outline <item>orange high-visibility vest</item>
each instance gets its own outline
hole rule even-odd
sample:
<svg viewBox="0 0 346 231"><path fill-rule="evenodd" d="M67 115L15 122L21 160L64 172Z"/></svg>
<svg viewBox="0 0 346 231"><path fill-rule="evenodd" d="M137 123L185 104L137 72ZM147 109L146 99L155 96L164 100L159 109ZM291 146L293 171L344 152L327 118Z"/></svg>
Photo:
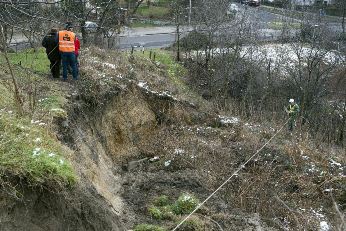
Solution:
<svg viewBox="0 0 346 231"><path fill-rule="evenodd" d="M73 32L64 30L59 32L59 50L63 52L74 52L75 50L74 39L75 41L75 35Z"/></svg>

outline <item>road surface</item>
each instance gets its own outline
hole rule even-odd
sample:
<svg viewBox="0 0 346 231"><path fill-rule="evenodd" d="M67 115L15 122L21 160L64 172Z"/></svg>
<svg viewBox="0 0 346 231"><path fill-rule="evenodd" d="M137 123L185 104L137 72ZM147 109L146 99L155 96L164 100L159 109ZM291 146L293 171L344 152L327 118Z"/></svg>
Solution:
<svg viewBox="0 0 346 231"><path fill-rule="evenodd" d="M128 28L124 27L119 35L120 38L121 50L126 51L131 50L133 46L135 50L149 49L166 47L172 45L176 40L176 26L160 26L154 27ZM252 25L259 29L261 40L276 40L281 34L281 30L271 30L267 28L274 20L283 17L279 15L260 10L258 8L254 7L245 6L240 4L237 4L240 10L237 14L245 14L250 15L250 21L252 20L253 24ZM16 51L28 48L30 44L25 44L25 42L22 38L21 42L15 40L15 45L12 46L12 49ZM181 26L180 31L181 33L181 37L185 36L190 30L191 32L193 28L185 26ZM337 34L340 27L340 23L334 25L329 25ZM229 28L229 33L232 33L232 27ZM296 30L292 30L291 33L294 34ZM16 43L21 43L19 45Z"/></svg>

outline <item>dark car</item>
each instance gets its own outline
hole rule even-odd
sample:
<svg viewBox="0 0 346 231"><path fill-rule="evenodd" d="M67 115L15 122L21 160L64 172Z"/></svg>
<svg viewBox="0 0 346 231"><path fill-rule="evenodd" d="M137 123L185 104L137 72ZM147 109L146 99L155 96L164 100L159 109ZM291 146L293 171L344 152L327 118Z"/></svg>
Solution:
<svg viewBox="0 0 346 231"><path fill-rule="evenodd" d="M260 0L250 0L248 4L250 6L258 6L259 8L260 4Z"/></svg>
<svg viewBox="0 0 346 231"><path fill-rule="evenodd" d="M249 0L240 0L240 3L243 4L248 4L249 2Z"/></svg>

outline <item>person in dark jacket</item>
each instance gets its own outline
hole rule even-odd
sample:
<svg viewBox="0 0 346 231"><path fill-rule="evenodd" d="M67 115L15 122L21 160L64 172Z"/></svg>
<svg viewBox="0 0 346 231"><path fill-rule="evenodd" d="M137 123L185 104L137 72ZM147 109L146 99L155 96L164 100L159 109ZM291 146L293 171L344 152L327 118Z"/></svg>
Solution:
<svg viewBox="0 0 346 231"><path fill-rule="evenodd" d="M61 56L60 56L58 44L55 41L55 39L57 35L57 30L56 28L52 28L50 32L47 36L45 36L42 42L42 46L46 48L46 52L49 60L50 60L50 69L52 74L54 78L59 78L61 63Z"/></svg>

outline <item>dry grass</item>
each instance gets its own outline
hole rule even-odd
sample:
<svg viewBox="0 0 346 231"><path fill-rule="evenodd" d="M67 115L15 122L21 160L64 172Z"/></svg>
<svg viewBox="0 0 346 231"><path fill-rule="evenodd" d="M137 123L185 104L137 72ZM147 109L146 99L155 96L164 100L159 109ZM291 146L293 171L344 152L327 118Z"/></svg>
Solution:
<svg viewBox="0 0 346 231"><path fill-rule="evenodd" d="M310 137L304 136L290 138L283 133L278 135L273 142L266 147L235 177L221 190L224 199L233 206L241 208L245 211L252 213L259 213L261 217L275 226L301 230L306 229L316 229L322 221L327 221L331 227L338 227L342 220L334 208L330 194L329 189L333 188L332 194L336 199L340 211L344 211L344 204L345 193L342 185L345 185L344 169L343 150L334 151L329 147L316 147ZM159 169L164 169L168 171L174 171L185 168L197 169L204 178L212 187L216 188L222 183L244 162L275 134L273 128L257 124L228 127L209 127L205 124L196 126L163 127L154 139L157 141L150 145L154 153L159 153L161 165L157 165ZM341 164L340 168L332 164L331 158Z"/></svg>
<svg viewBox="0 0 346 231"><path fill-rule="evenodd" d="M234 113L242 111L234 104L232 110L220 111L213 107L212 103L204 100L186 86L184 80L187 71L179 64L175 63L171 53L156 51L155 59L149 57L149 52L121 53L102 50L91 46L81 57L81 80L76 85L82 92L83 97L91 102L102 101L103 93L119 88L124 89L132 84L139 85L141 90L153 93L157 109L162 109L162 123L155 128L156 133L149 136L137 144L142 153L151 157L158 156L159 160L151 167L157 170L174 171L187 168L196 169L199 173L212 188L216 188L222 183L266 142L275 134L280 125L276 125L249 121L225 126L217 115L222 114L231 118ZM343 214L345 210L345 150L317 142L304 132L290 137L283 131L235 176L220 192L222 198L233 207L237 207L251 213L255 212L279 227L298 230L317 230L319 223L325 219L332 228L341 229L345 223ZM51 84L42 84L46 90L42 92L56 96L42 101L33 115L34 119L41 118L43 122L51 121L53 116L67 117L66 112L62 115L54 115L46 113L53 107L61 107L66 101L58 83L51 82ZM0 99L2 103L0 109L4 107L9 111L7 98L1 90ZM44 94L38 97L45 99ZM193 102L194 106L188 105Z"/></svg>

